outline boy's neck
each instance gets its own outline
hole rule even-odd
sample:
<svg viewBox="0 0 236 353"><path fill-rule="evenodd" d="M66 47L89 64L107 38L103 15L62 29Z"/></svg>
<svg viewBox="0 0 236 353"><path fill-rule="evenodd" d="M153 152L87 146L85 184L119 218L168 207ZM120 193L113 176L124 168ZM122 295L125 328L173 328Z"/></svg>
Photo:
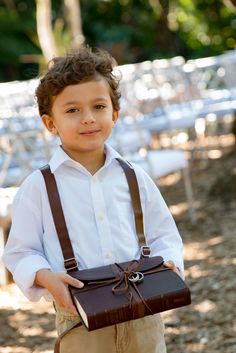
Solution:
<svg viewBox="0 0 236 353"><path fill-rule="evenodd" d="M74 160L78 162L88 171L93 175L104 165L106 157L105 150L104 148L102 151L98 151L95 153L80 153L78 156L72 155L61 146L64 151Z"/></svg>
<svg viewBox="0 0 236 353"><path fill-rule="evenodd" d="M105 153L103 153L103 155L96 157L98 158L85 159L84 161L80 161L80 165L81 163L86 169L87 170L93 175L104 165L106 156L105 157Z"/></svg>

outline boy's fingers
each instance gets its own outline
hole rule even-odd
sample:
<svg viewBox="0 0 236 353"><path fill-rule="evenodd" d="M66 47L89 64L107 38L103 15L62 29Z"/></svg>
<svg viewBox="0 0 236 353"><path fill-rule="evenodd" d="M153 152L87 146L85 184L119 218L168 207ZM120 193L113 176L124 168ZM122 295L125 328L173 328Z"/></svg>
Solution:
<svg viewBox="0 0 236 353"><path fill-rule="evenodd" d="M169 260L165 262L164 263L163 265L168 268L173 269L175 269L176 266L174 262L170 260Z"/></svg>
<svg viewBox="0 0 236 353"><path fill-rule="evenodd" d="M72 306L69 310L69 312L73 315L78 316L77 310L76 310L74 306Z"/></svg>
<svg viewBox="0 0 236 353"><path fill-rule="evenodd" d="M181 277L181 272L180 270L173 261L169 260L165 262L164 263L163 265L168 268L175 272Z"/></svg>
<svg viewBox="0 0 236 353"><path fill-rule="evenodd" d="M76 309L71 299L71 297L66 306L66 310L70 312L70 314L75 315L77 316L78 314Z"/></svg>
<svg viewBox="0 0 236 353"><path fill-rule="evenodd" d="M66 277L66 283L77 288L81 288L85 285L82 282L74 278L67 274Z"/></svg>
<svg viewBox="0 0 236 353"><path fill-rule="evenodd" d="M61 297L56 300L57 305L60 309L61 308L66 311L73 315L78 315L77 311L72 301L70 295L68 298L64 298L64 300L63 301Z"/></svg>

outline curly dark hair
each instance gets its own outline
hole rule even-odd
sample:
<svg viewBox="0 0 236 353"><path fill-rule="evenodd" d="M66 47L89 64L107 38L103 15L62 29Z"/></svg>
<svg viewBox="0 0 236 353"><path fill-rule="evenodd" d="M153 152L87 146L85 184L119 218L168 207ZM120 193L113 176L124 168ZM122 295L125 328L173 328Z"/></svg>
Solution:
<svg viewBox="0 0 236 353"><path fill-rule="evenodd" d="M119 112L120 106L119 101L120 97L120 93L118 89L120 79L116 76L112 72L116 62L114 58L105 50L97 48L92 48L88 46L83 46L78 49L68 52L65 57L54 57L48 64L48 68L40 80L40 82L35 92L40 116L44 114L50 114L52 106L52 98L58 95L67 86L101 78L106 80L110 88L110 94L114 110Z"/></svg>

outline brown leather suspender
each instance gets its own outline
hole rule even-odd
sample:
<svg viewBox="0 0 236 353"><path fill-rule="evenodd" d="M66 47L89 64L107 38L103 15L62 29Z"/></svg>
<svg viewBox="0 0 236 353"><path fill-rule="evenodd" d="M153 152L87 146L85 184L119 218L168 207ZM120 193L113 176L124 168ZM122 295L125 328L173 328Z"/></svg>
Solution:
<svg viewBox="0 0 236 353"><path fill-rule="evenodd" d="M52 214L58 236L64 259L64 266L68 273L69 272L74 270L78 270L77 263L73 249L71 243L69 236L63 211L57 186L54 174L51 172L49 164L40 169L44 178L45 182ZM120 158L116 158L120 164L124 171L129 187L135 218L135 224L139 242L141 249L141 256L149 256L150 252L150 248L146 244L144 233L143 224L143 215L141 206L140 195L136 175L132 166Z"/></svg>
<svg viewBox="0 0 236 353"><path fill-rule="evenodd" d="M130 164L122 159L118 158L116 158L117 160L120 164L125 174L128 184L132 202L133 210L134 210L135 220L136 232L138 236L139 244L141 248L141 256L149 256L150 254L150 249L146 244L143 225L143 214L141 204L139 188L137 178L134 170L131 164Z"/></svg>
<svg viewBox="0 0 236 353"><path fill-rule="evenodd" d="M77 263L75 256L69 236L68 230L66 224L64 214L62 207L58 190L54 174L51 172L49 164L40 169L43 175L45 181L49 202L51 209L52 214L58 237L63 255L64 259L64 266L67 272L73 269L78 270Z"/></svg>

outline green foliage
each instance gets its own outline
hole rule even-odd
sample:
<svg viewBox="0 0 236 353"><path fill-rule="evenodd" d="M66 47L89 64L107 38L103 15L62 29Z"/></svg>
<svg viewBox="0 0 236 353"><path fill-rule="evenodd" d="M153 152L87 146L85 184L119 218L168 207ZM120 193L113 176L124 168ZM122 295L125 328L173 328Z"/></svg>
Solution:
<svg viewBox="0 0 236 353"><path fill-rule="evenodd" d="M178 24L178 30L181 40L186 43L187 51L187 57L196 57L216 55L221 53L224 51L236 48L236 40L235 36L236 24L236 6L234 12L232 7L226 7L223 1L219 0L180 0L175 12Z"/></svg>
<svg viewBox="0 0 236 353"><path fill-rule="evenodd" d="M22 62L22 56L28 54L36 54L40 53L40 49L35 45L32 39L36 37L35 11L34 2L30 1L5 1L4 4L0 3L0 63L1 67L0 76L0 81L8 81L18 79L26 79L34 77L37 73L37 69L38 65L32 64L26 64ZM6 4L10 3L9 8Z"/></svg>
<svg viewBox="0 0 236 353"><path fill-rule="evenodd" d="M157 40L161 25L158 21L158 14L151 5L151 1L136 0L136 1L129 0L111 1L102 1L90 0L92 1L81 0L81 6L83 13L83 30L89 44L102 46L112 51L119 63L133 62L147 59L151 56L157 56L159 51Z"/></svg>
<svg viewBox="0 0 236 353"><path fill-rule="evenodd" d="M232 7L226 7L223 1L219 0L135 0L111 0L103 1L89 0L91 1L81 0L81 6L83 14L83 25L85 36L90 44L102 46L111 50L118 59L119 63L133 62L160 57L168 57L176 55L182 55L188 58L216 55L221 53L226 50L236 48L235 36L236 22L236 7L234 12Z"/></svg>
<svg viewBox="0 0 236 353"><path fill-rule="evenodd" d="M103 47L112 52L119 64L178 55L182 55L186 58L192 58L216 55L230 49L236 48L235 32L236 28L236 7L225 5L231 1L213 0L85 0L80 0L84 35L88 44ZM40 55L41 51L38 44L35 15L35 2L31 0L7 0L0 2L0 64L2 69L0 73L0 80L26 79L35 75L39 65L31 64L24 64L21 59L26 55ZM62 0L52 0L53 27L56 41L61 53L69 47L71 39L67 25Z"/></svg>

